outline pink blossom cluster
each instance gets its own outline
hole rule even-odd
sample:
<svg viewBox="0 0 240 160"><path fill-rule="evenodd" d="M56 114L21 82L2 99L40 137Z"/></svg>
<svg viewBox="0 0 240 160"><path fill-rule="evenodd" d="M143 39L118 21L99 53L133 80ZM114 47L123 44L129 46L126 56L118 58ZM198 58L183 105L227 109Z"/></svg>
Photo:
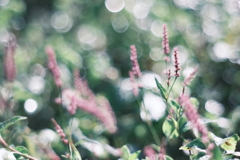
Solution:
<svg viewBox="0 0 240 160"><path fill-rule="evenodd" d="M147 157L151 160L165 160L165 149L162 144L159 154L157 154L155 150L150 146L148 145L149 146L145 146L143 150L143 151L146 156Z"/></svg>
<svg viewBox="0 0 240 160"><path fill-rule="evenodd" d="M170 68L166 74L167 74L167 85L169 88L170 84L171 74L171 71Z"/></svg>
<svg viewBox="0 0 240 160"><path fill-rule="evenodd" d="M198 70L198 68L195 68L193 72L191 73L190 73L189 77L186 78L183 82L183 86L191 85L190 84L191 80L192 81Z"/></svg>
<svg viewBox="0 0 240 160"><path fill-rule="evenodd" d="M198 131L200 134L201 132L202 137L202 141L205 143L209 141L207 128L206 127L205 125L201 123L199 115L193 104L191 102L188 96L187 96L183 94L179 97L179 101L181 105L184 109L184 112L187 118Z"/></svg>
<svg viewBox="0 0 240 160"><path fill-rule="evenodd" d="M69 142L67 138L66 140L66 134L65 134L60 126L61 125L57 125L59 124L55 121L56 120L52 118L51 120L55 127L56 132L58 133L61 138L61 141L66 144L70 143Z"/></svg>
<svg viewBox="0 0 240 160"><path fill-rule="evenodd" d="M51 71L54 78L54 83L55 81L56 86L61 87L62 85L60 70L57 64L55 53L52 47L48 46L49 47L46 47L45 51L48 56L48 67Z"/></svg>
<svg viewBox="0 0 240 160"><path fill-rule="evenodd" d="M136 77L140 77L141 75L141 73L139 65L137 59L137 51L135 45L131 45L130 47L131 51L130 50L131 54L130 57L132 64L132 70L134 74Z"/></svg>
<svg viewBox="0 0 240 160"><path fill-rule="evenodd" d="M132 86L132 89L135 96L138 96L139 92L139 85L136 80L135 77L134 73L132 72L134 71L129 71L129 75Z"/></svg>
<svg viewBox="0 0 240 160"><path fill-rule="evenodd" d="M174 48L174 61L175 73L175 77L179 77L180 76L179 72L180 68L178 60L178 52L177 48Z"/></svg>
<svg viewBox="0 0 240 160"><path fill-rule="evenodd" d="M131 51L131 55L130 57L132 64L132 70L129 71L129 75L132 86L132 89L135 96L138 96L139 92L139 87L142 87L142 84L138 82L137 82L136 78L139 78L141 75L141 73L139 65L137 59L137 51L135 45L131 45L130 47Z"/></svg>
<svg viewBox="0 0 240 160"><path fill-rule="evenodd" d="M12 34L10 34L8 43L6 44L4 58L4 63L3 61L5 76L7 81L12 82L13 82L16 77L16 69L15 65L14 56L16 45L16 39L14 35Z"/></svg>
<svg viewBox="0 0 240 160"><path fill-rule="evenodd" d="M78 91L81 95L83 97L86 99L90 100L95 101L95 96L91 89L90 90L88 84L86 80L82 80L80 77L79 70L77 69L75 69L73 75L74 73L74 86Z"/></svg>
<svg viewBox="0 0 240 160"><path fill-rule="evenodd" d="M114 133L117 131L115 114L114 113L107 99L103 98L104 97L98 98L97 97L95 102L95 100L84 99L81 95L77 90L65 89L62 93L62 98L63 96L64 103L69 103L65 105L69 106L67 108L70 113L73 114L75 113L77 108L81 109L95 116L105 125L107 129L110 133Z"/></svg>
<svg viewBox="0 0 240 160"><path fill-rule="evenodd" d="M155 160L156 158L156 153L154 149L150 146L145 146L143 151L146 156L149 157L150 160Z"/></svg>
<svg viewBox="0 0 240 160"><path fill-rule="evenodd" d="M159 153L159 160L165 160L165 149L164 145L162 145Z"/></svg>
<svg viewBox="0 0 240 160"><path fill-rule="evenodd" d="M168 55L170 53L169 44L168 35L166 23L165 25L164 23L162 27L163 31L163 35L162 33L163 37L162 44L164 54Z"/></svg>

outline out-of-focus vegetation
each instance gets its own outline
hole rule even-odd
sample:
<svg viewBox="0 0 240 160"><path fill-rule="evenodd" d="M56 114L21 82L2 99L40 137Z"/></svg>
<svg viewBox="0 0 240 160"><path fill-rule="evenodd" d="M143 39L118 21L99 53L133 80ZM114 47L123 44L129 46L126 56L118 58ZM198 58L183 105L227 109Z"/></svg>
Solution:
<svg viewBox="0 0 240 160"><path fill-rule="evenodd" d="M154 77L157 77L160 82L165 85L166 81L164 72L165 64L163 60L162 41L162 24L167 23L171 54L174 47L178 47L181 77L177 80L172 92L172 97L177 98L181 92L182 82L193 71L195 67L199 68L197 76L190 87L186 87L186 93L199 99L199 112L208 119L217 121L208 124L208 129L220 137L226 137L235 133L239 134L240 114L240 57L239 53L240 47L240 14L238 0L123 0L40 0L0 0L0 50L2 63L4 55L4 49L11 32L16 36L17 44L15 59L17 70L17 78L13 84L11 101L14 114L28 117L27 123L15 129L10 129L3 134L9 144L26 146L33 156L40 157L44 147L50 145L59 156L67 152L67 148L61 142L54 131L54 127L50 120L53 117L62 123L61 115L66 118L65 123L73 126L78 129L74 140L79 141L78 137L83 135L89 138L114 147L119 148L126 144L132 152L143 149L147 145L155 143L152 135L145 121L142 104L137 103L140 98L134 98L128 72L131 68L129 46L135 43L138 54L138 59L142 73L141 80L143 87L147 89L144 94L145 105L150 114L154 126L160 139L163 135L162 124L166 116L165 111L166 107L161 98L157 95ZM114 134L109 134L93 115L80 110L73 116L66 112L60 114L59 109L60 105L55 103L55 98L59 97L59 90L54 84L50 73L47 67L47 57L44 50L47 45L52 46L56 52L56 56L61 73L65 89L73 85L73 70L78 67L82 78L87 80L90 87L95 93L107 97L116 115L118 132ZM88 144L76 146L83 159L117 159L104 153L101 147L97 146L96 152L92 152ZM173 139L166 147L166 153L176 159L186 159L186 154L178 149L183 145L181 139ZM4 79L4 68L0 64L1 88L1 94L7 96L6 89L8 85ZM9 119L12 115L1 109L1 121ZM192 138L190 132L186 137ZM139 157L145 157L143 153Z"/></svg>

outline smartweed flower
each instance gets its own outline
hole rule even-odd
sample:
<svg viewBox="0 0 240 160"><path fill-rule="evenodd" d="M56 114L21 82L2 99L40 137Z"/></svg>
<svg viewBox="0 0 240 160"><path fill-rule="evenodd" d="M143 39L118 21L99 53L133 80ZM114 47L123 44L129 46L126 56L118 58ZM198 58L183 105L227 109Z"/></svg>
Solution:
<svg viewBox="0 0 240 160"><path fill-rule="evenodd" d="M178 52L177 48L174 48L174 61L175 73L175 77L179 77L180 76L179 72L180 68L178 60Z"/></svg>
<svg viewBox="0 0 240 160"><path fill-rule="evenodd" d="M5 49L4 60L3 64L4 66L5 77L7 81L12 82L13 82L16 77L16 70L14 58L15 51L16 45L16 39L14 35L10 33L9 40L6 45Z"/></svg>
<svg viewBox="0 0 240 160"><path fill-rule="evenodd" d="M61 77L59 68L57 64L55 53L52 47L48 46L49 47L46 47L45 51L48 56L48 67L51 71L54 78L54 81L57 87L61 87L62 85Z"/></svg>

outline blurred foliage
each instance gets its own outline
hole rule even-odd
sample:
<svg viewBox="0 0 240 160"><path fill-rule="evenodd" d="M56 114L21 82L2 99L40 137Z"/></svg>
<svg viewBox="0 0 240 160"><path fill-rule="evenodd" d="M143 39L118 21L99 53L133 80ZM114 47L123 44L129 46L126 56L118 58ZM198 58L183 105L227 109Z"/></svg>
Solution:
<svg viewBox="0 0 240 160"><path fill-rule="evenodd" d="M94 92L108 98L116 115L119 129L116 134L111 135L103 130L97 119L87 113L80 111L73 117L83 134L88 137L121 149L126 143L132 152L143 150L144 146L154 143L151 133L140 115L141 109L132 93L128 75L131 65L129 58L129 45L136 44L140 67L143 72L142 80L144 87L148 88L148 92L153 92L157 95L154 77L146 78L151 72L155 72L165 86L164 64L162 52L162 24L167 23L171 50L178 46L182 77L176 83L172 94L176 99L181 92L181 83L195 67L199 68L198 74L191 86L186 88L186 92L199 100L199 112L209 119L219 119L218 123L209 123L208 128L219 137L226 137L230 134L235 133L239 134L240 114L240 97L240 65L239 47L240 39L240 16L237 0L123 0L86 0L44 0L40 1L34 0L0 0L0 48L1 58L3 62L4 46L8 40L8 34L13 33L17 38L17 45L15 58L17 67L18 75L13 87L14 112L19 115L28 117L28 125L35 134L31 133L28 128L20 127L17 132L13 131L7 131L6 135L10 132L12 136L8 141L16 145L21 144L31 146L25 138L20 138L18 134L22 128L27 137L35 137L47 128L54 129L50 120L53 116L62 123L60 116L62 114L66 117L71 117L68 112L60 113L58 109L60 106L54 103L55 98L59 96L59 90L55 87L47 66L47 57L44 51L45 47L50 45L54 48L64 83L64 87L73 86L73 70L79 67L82 78L87 79L90 87ZM178 149L182 144L181 139L172 139L165 151L175 159L185 159L186 155ZM32 113L27 112L23 107L28 99L32 99L37 102L37 109ZM163 137L162 128L165 116L161 116L159 120L152 120L159 137ZM55 152L60 155L65 153L66 147L54 141L51 145ZM83 159L96 159L94 154L88 152L85 148L78 146ZM11 116L1 112L1 120L5 120ZM5 93L4 86L5 82L2 77L1 82L3 86L0 92ZM0 76L4 77L5 72L0 72ZM191 134L187 133L187 137L192 138ZM4 68L0 66L0 70Z"/></svg>

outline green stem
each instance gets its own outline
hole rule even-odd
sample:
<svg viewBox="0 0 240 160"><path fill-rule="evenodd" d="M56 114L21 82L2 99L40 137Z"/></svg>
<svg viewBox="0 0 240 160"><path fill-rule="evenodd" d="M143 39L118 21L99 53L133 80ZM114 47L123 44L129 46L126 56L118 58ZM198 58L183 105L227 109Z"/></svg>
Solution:
<svg viewBox="0 0 240 160"><path fill-rule="evenodd" d="M156 144L160 146L160 140L155 129L152 124L152 123L148 118L148 113L146 108L145 105L143 97L143 95L142 93L142 95L141 97L143 102L143 107L146 117L147 124L150 130L150 132L151 132L156 143ZM139 102L140 101L137 101L139 105L140 106L141 106ZM144 93L143 91L141 92Z"/></svg>
<svg viewBox="0 0 240 160"><path fill-rule="evenodd" d="M63 129L67 128L67 125L64 119L63 114L63 106L62 99L63 101L62 97L63 99L62 95L62 91L60 87L58 87L59 93L61 100L61 107L59 109L61 120L63 125ZM69 141L71 139L72 142L70 131L70 128L68 132L67 131L68 135L69 139L68 137ZM70 149L68 146L68 150L70 154ZM71 160L71 158L68 159Z"/></svg>
<svg viewBox="0 0 240 160"><path fill-rule="evenodd" d="M170 93L178 77L175 77L174 81L169 90L167 95L168 95L170 95ZM168 99L169 96L167 97L167 101Z"/></svg>

